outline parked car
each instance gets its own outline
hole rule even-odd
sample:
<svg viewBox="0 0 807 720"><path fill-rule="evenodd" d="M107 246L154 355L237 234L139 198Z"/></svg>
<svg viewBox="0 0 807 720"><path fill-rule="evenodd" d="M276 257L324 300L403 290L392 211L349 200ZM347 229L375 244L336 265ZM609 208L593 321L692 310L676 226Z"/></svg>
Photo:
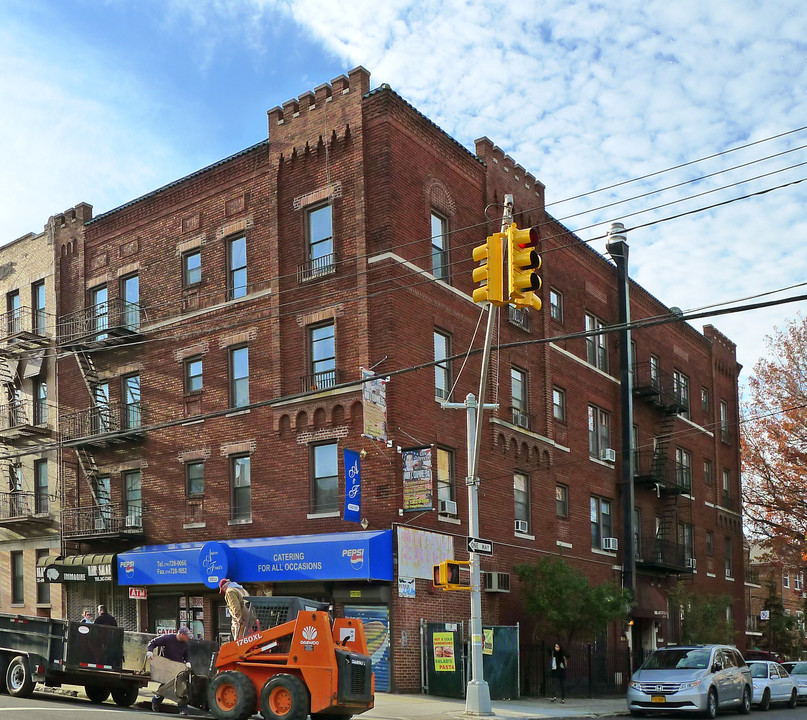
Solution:
<svg viewBox="0 0 807 720"><path fill-rule="evenodd" d="M807 700L807 662L791 661L780 663L795 680L799 698L799 700Z"/></svg>
<svg viewBox="0 0 807 720"><path fill-rule="evenodd" d="M778 653L764 650L749 649L742 653L747 662L753 660L768 660L777 662L781 662L781 659Z"/></svg>
<svg viewBox="0 0 807 720"><path fill-rule="evenodd" d="M768 710L772 703L778 702L785 703L791 708L796 707L798 700L798 692L795 680L782 665L776 662L756 660L748 662L753 682L753 691L752 704L757 705L760 710Z"/></svg>
<svg viewBox="0 0 807 720"><path fill-rule="evenodd" d="M735 708L745 715L751 711L752 683L750 670L742 656L735 648L724 645L690 645L669 647L657 649L633 675L629 683L627 698L628 709L633 716L641 716L649 713L677 711L704 713L710 719L715 718L719 709Z"/></svg>

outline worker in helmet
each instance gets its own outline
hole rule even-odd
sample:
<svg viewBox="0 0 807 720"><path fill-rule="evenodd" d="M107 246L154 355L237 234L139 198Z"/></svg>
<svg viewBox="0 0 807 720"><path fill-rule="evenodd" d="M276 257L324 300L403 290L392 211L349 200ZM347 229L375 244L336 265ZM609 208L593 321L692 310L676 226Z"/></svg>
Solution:
<svg viewBox="0 0 807 720"><path fill-rule="evenodd" d="M248 610L246 602L247 592L242 586L231 580L225 578L220 581L219 588L221 594L223 594L231 617L231 629L233 641L243 637L247 628L247 624Z"/></svg>

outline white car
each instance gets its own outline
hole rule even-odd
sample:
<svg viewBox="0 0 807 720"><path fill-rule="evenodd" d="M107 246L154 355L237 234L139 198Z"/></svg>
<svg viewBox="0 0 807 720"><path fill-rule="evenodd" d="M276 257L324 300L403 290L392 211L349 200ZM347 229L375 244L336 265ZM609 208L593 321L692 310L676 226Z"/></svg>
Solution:
<svg viewBox="0 0 807 720"><path fill-rule="evenodd" d="M798 692L795 679L779 663L772 661L749 661L748 665L751 671L753 686L752 704L757 705L760 710L767 710L774 702L787 703L788 707L795 708L798 702Z"/></svg>
<svg viewBox="0 0 807 720"><path fill-rule="evenodd" d="M782 662L782 665L795 680L800 701L807 700L807 662L797 661Z"/></svg>

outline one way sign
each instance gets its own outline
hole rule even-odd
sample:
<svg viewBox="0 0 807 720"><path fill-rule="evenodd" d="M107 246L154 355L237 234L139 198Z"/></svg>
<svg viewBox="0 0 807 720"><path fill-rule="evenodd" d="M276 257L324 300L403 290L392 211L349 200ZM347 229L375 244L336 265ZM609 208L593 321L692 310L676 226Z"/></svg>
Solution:
<svg viewBox="0 0 807 720"><path fill-rule="evenodd" d="M467 537L467 549L469 553L474 553L482 555L493 556L493 541L471 537Z"/></svg>

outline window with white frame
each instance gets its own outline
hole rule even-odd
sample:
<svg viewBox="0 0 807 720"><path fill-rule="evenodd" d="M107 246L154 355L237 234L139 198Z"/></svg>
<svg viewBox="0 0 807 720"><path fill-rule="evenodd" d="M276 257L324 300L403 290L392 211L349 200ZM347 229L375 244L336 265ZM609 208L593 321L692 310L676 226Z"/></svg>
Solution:
<svg viewBox="0 0 807 720"><path fill-rule="evenodd" d="M511 417L512 423L520 427L528 429L530 425L529 420L527 382L527 373L519 368L511 366Z"/></svg>
<svg viewBox="0 0 807 720"><path fill-rule="evenodd" d="M610 433L610 413L594 405L588 405L588 414L589 446L590 457L597 459L603 459L606 450L611 448Z"/></svg>
<svg viewBox="0 0 807 720"><path fill-rule="evenodd" d="M704 416L708 416L710 406L709 397L709 390L705 387L701 387L701 397L702 411L704 414Z"/></svg>
<svg viewBox="0 0 807 720"><path fill-rule="evenodd" d="M789 589L790 587L790 575L788 571L784 571L782 577L782 584L784 588Z"/></svg>
<svg viewBox="0 0 807 720"><path fill-rule="evenodd" d="M451 354L451 339L448 334L435 330L434 333L434 356L435 364L434 368L435 376L435 398L442 400L448 400L451 387L451 365L448 359Z"/></svg>
<svg viewBox="0 0 807 720"><path fill-rule="evenodd" d="M231 521L245 521L251 519L251 464L249 455L239 455L230 457L231 485Z"/></svg>
<svg viewBox="0 0 807 720"><path fill-rule="evenodd" d="M563 295L557 290L551 287L549 292L550 306L550 317L557 322L563 322Z"/></svg>
<svg viewBox="0 0 807 720"><path fill-rule="evenodd" d="M688 523L678 523L678 543L685 563L694 558L694 526Z"/></svg>
<svg viewBox="0 0 807 720"><path fill-rule="evenodd" d="M660 367L659 358L654 355L650 355L649 364L651 386L656 389L660 389L661 382L660 375Z"/></svg>
<svg viewBox="0 0 807 720"><path fill-rule="evenodd" d="M613 537L612 527L611 500L592 495L590 499L590 513L591 535L592 549L603 550L603 539Z"/></svg>
<svg viewBox="0 0 807 720"><path fill-rule="evenodd" d="M227 243L228 281L227 285L228 297L229 300L240 298L247 295L247 263L246 240L245 236L230 239Z"/></svg>
<svg viewBox="0 0 807 720"><path fill-rule="evenodd" d="M804 583L804 571L799 571L794 573L795 590L799 592L803 591Z"/></svg>
<svg viewBox="0 0 807 720"><path fill-rule="evenodd" d="M710 486L713 484L712 468L712 464L710 460L704 460L703 466L704 474L704 481L705 485Z"/></svg>
<svg viewBox="0 0 807 720"><path fill-rule="evenodd" d="M728 406L726 401L721 400L720 405L720 421L721 439L723 443L731 443L731 438L728 415Z"/></svg>
<svg viewBox="0 0 807 720"><path fill-rule="evenodd" d="M553 399L553 416L556 422L566 423L566 399L565 390L558 387L553 387L552 395Z"/></svg>
<svg viewBox="0 0 807 720"><path fill-rule="evenodd" d="M727 469L723 469L722 474L722 497L724 503L729 503L731 499L731 472Z"/></svg>
<svg viewBox="0 0 807 720"><path fill-rule="evenodd" d="M249 362L248 347L244 346L241 347L231 348L229 352L230 388L230 408L240 408L249 405Z"/></svg>
<svg viewBox="0 0 807 720"><path fill-rule="evenodd" d="M449 276L448 251L447 220L436 212L432 211L430 216L431 222L431 240L432 272L437 279L447 281Z"/></svg>
<svg viewBox="0 0 807 720"><path fill-rule="evenodd" d="M437 481L438 513L445 515L456 515L455 479L454 478L454 455L453 451L441 448L436 448L437 472Z"/></svg>
<svg viewBox="0 0 807 720"><path fill-rule="evenodd" d="M321 444L313 445L311 449L312 474L311 483L311 512L317 514L338 512L338 454L336 441Z"/></svg>
<svg viewBox="0 0 807 720"><path fill-rule="evenodd" d="M725 540L725 577L733 577L733 548L732 539L726 535Z"/></svg>
<svg viewBox="0 0 807 720"><path fill-rule="evenodd" d="M586 337L586 358L588 363L604 372L608 372L608 360L607 337L604 333L597 335L591 335ZM585 329L586 333L601 330L605 327L605 323L594 315L586 313L585 318Z"/></svg>
<svg viewBox="0 0 807 720"><path fill-rule="evenodd" d="M310 363L310 375L307 387L311 389L324 389L335 386L338 382L335 358L335 323L332 321L327 323L310 327L308 331L308 336Z"/></svg>
<svg viewBox="0 0 807 720"><path fill-rule="evenodd" d="M569 490L568 486L561 484L556 484L556 514L558 517L567 518L569 514Z"/></svg>
<svg viewBox="0 0 807 720"><path fill-rule="evenodd" d="M673 376L673 389L676 401L681 408L679 414L689 419L690 402L689 383L689 377L678 371L674 371Z"/></svg>
<svg viewBox="0 0 807 720"><path fill-rule="evenodd" d="M523 473L516 472L514 475L514 510L516 525L516 530L523 533L528 533L530 529L530 513L529 490L529 477Z"/></svg>
<svg viewBox="0 0 807 720"><path fill-rule="evenodd" d="M676 451L676 481L679 488L686 492L691 492L692 488L692 459L691 452L677 446Z"/></svg>

